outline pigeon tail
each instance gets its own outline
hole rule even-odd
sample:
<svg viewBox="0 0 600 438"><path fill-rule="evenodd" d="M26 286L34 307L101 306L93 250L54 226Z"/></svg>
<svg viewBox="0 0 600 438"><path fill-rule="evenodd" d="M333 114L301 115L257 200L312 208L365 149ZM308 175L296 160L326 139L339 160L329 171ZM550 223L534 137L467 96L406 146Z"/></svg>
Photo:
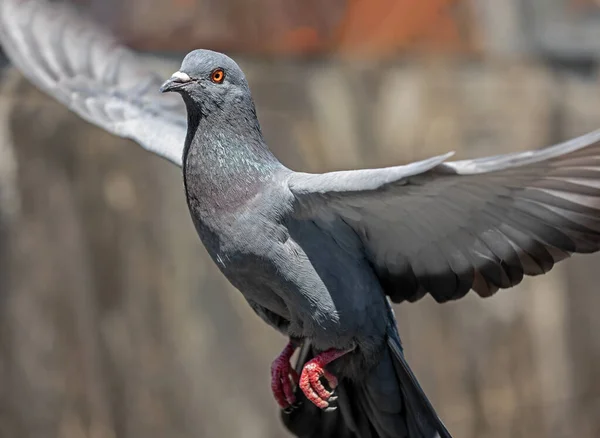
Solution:
<svg viewBox="0 0 600 438"><path fill-rule="evenodd" d="M402 396L404 403L404 416L408 430L407 437L424 438L453 438L439 417L425 394L408 364L404 356L399 338L396 333L391 333L388 338L388 350ZM391 437L397 435L388 435Z"/></svg>

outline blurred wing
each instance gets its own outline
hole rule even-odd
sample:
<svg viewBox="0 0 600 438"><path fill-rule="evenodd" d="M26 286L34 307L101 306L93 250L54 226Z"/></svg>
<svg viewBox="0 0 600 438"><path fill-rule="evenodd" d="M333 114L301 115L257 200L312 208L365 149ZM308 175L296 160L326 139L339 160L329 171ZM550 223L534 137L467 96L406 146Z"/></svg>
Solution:
<svg viewBox="0 0 600 438"><path fill-rule="evenodd" d="M62 3L50 3L45 0L0 0L0 42L8 57L25 76L43 91L54 97L86 120L118 136L134 140L144 148L161 156L181 167L187 122L182 101L176 96L163 95L158 91L161 82L156 74L144 68L144 60L120 45L91 22L78 15L73 9Z"/></svg>
<svg viewBox="0 0 600 438"><path fill-rule="evenodd" d="M418 300L427 292L440 302L461 298L472 289L482 296L489 296L501 288L508 288L520 283L524 275L537 275L548 272L555 263L575 253L591 253L600 249L600 130L567 142L541 150L479 159L444 163L444 156L405 166L314 175L293 173L287 182L296 199L295 215L317 221L324 229L349 225L362 241L366 256L374 267L387 294L395 302Z"/></svg>

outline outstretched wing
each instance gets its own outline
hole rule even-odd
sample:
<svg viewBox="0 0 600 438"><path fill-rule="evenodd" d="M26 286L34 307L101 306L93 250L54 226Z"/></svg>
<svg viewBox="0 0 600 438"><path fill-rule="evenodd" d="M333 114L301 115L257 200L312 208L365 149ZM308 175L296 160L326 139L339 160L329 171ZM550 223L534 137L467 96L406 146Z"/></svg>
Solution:
<svg viewBox="0 0 600 438"><path fill-rule="evenodd" d="M428 292L439 302L461 298L472 289L482 296L489 296L501 288L508 288L520 283L524 275L537 275L548 272L555 263L575 253L590 253L600 250L600 130L542 150L465 161L445 162L444 156L405 166L380 169L329 173L320 175L293 173L287 182L296 199L295 215L316 220L324 227L344 225L350 226L362 240L366 256L374 267L387 294L395 302L418 300Z"/></svg>
<svg viewBox="0 0 600 438"><path fill-rule="evenodd" d="M174 96L163 95L158 91L161 82L158 76L145 67L143 59L118 44L115 40L64 3L50 3L46 0L0 0L0 43L11 61L25 76L43 91L54 97L86 120L118 136L134 140L144 148L161 156L181 166L187 124L183 103Z"/></svg>

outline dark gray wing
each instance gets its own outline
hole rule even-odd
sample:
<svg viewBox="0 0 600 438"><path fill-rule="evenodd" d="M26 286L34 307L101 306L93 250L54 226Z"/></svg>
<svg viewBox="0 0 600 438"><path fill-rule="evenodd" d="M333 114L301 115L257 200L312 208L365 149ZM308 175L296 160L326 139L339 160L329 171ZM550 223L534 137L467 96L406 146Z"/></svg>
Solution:
<svg viewBox="0 0 600 438"><path fill-rule="evenodd" d="M329 173L320 175L291 173L287 184L296 198L295 215L316 220L325 228L345 222L362 240L365 252L391 299L396 302L418 300L427 292L440 302L460 298L472 289L482 296L489 296L501 288L508 288L521 282L524 275L538 275L549 271L555 263L574 253L591 253L600 249L600 130L542 150L457 162L444 162L445 156L394 168Z"/></svg>
<svg viewBox="0 0 600 438"><path fill-rule="evenodd" d="M161 84L159 77L147 68L143 59L118 44L114 39L63 3L50 3L46 0L0 0L0 42L8 57L25 76L43 91L55 98L86 120L118 136L134 140L144 148L161 156L180 166L185 138L187 122L182 101L175 96L163 95L158 91Z"/></svg>

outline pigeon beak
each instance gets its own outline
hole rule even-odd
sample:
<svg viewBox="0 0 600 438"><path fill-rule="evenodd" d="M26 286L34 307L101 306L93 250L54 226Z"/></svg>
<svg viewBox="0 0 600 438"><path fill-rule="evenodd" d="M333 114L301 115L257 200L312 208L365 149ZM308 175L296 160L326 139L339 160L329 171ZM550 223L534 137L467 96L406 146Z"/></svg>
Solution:
<svg viewBox="0 0 600 438"><path fill-rule="evenodd" d="M191 82L190 76L183 72L177 71L166 81L163 84L160 88L160 92L164 93L167 92L175 91L180 88L187 83Z"/></svg>

